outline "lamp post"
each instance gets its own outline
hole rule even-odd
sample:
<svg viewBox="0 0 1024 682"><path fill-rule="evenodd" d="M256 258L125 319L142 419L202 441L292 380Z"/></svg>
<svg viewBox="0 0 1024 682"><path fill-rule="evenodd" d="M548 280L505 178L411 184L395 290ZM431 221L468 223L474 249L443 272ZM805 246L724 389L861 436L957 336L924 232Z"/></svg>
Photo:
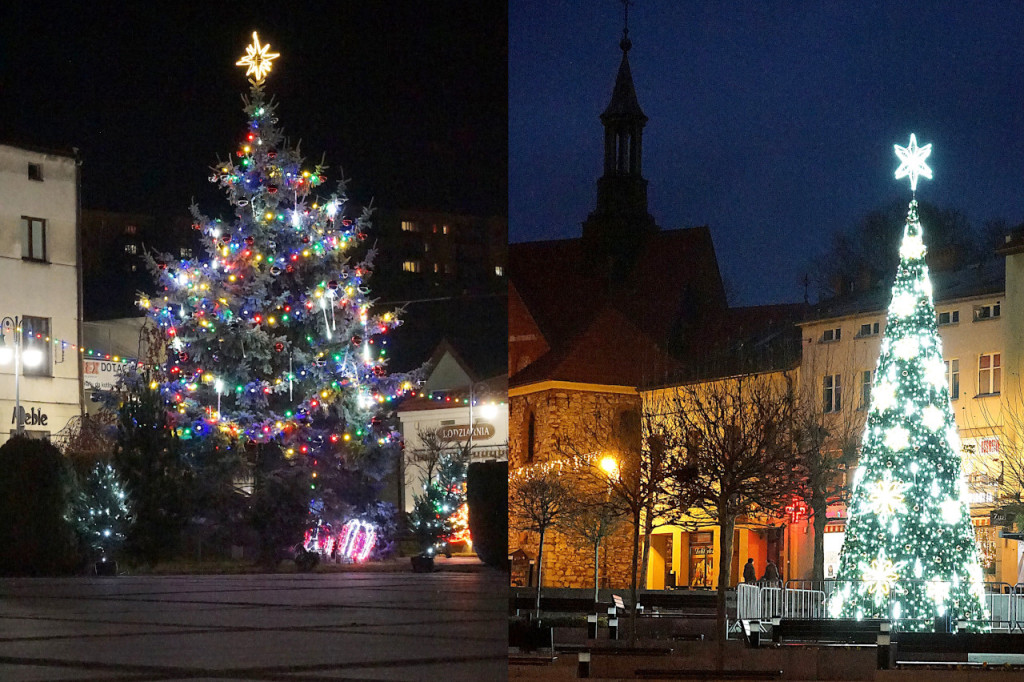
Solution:
<svg viewBox="0 0 1024 682"><path fill-rule="evenodd" d="M472 457L473 437L475 429L474 420L474 405L476 401L475 396L475 392L478 386L486 386L486 382L476 382L470 384L469 417L469 429L468 452ZM493 418L496 414L496 406L490 403L480 407L484 418Z"/></svg>
<svg viewBox="0 0 1024 682"><path fill-rule="evenodd" d="M24 417L20 404L20 380L24 365L32 367L38 364L41 359L39 351L31 348L23 353L22 348L22 338L21 319L16 316L7 316L0 319L0 365L6 365L13 357L15 380L15 411L16 433L24 434ZM12 331L13 341L13 349L6 345L6 330Z"/></svg>

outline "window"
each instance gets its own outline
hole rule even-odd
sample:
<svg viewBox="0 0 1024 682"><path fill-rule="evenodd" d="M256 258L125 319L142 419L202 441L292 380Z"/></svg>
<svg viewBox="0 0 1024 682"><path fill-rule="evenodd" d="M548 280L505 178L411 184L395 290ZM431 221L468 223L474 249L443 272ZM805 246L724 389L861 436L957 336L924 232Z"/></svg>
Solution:
<svg viewBox="0 0 1024 682"><path fill-rule="evenodd" d="M866 410L870 405L870 399L873 380L873 370L863 370L861 374L861 409Z"/></svg>
<svg viewBox="0 0 1024 682"><path fill-rule="evenodd" d="M430 249L430 247L429 243L424 243L423 248L424 246L424 253L428 253Z"/></svg>
<svg viewBox="0 0 1024 682"><path fill-rule="evenodd" d="M420 262L413 260L403 261L402 268L404 272L415 273L419 273L421 270Z"/></svg>
<svg viewBox="0 0 1024 682"><path fill-rule="evenodd" d="M415 223L411 221L401 221L401 230L405 232L418 232L417 227Z"/></svg>
<svg viewBox="0 0 1024 682"><path fill-rule="evenodd" d="M832 375L825 375L823 379L823 413L829 413L837 412L841 410L841 382L839 373Z"/></svg>
<svg viewBox="0 0 1024 682"><path fill-rule="evenodd" d="M946 378L951 400L956 400L959 396L959 359L945 361Z"/></svg>
<svg viewBox="0 0 1024 682"><path fill-rule="evenodd" d="M504 270L503 266L495 266L494 270L496 276L500 277L504 276Z"/></svg>
<svg viewBox="0 0 1024 682"><path fill-rule="evenodd" d="M957 324L959 321L959 310L954 310L952 311L947 311L939 312L937 321L939 325Z"/></svg>
<svg viewBox="0 0 1024 682"><path fill-rule="evenodd" d="M433 265L433 269L434 273L439 273L440 271L440 266L438 263L434 263Z"/></svg>
<svg viewBox="0 0 1024 682"><path fill-rule="evenodd" d="M821 342L828 342L839 341L841 338L841 328L835 328L833 329L828 329L824 331L821 338Z"/></svg>
<svg viewBox="0 0 1024 682"><path fill-rule="evenodd" d="M50 318L23 316L21 321L22 331L22 356L23 362L22 373L26 376L51 376L52 348L50 341Z"/></svg>
<svg viewBox="0 0 1024 682"><path fill-rule="evenodd" d="M124 249L125 253L131 255L137 255L137 245L133 243L126 243Z"/></svg>
<svg viewBox="0 0 1024 682"><path fill-rule="evenodd" d="M979 369L978 394L983 395L1000 393L1001 377L1001 353L990 353L981 355L979 359Z"/></svg>
<svg viewBox="0 0 1024 682"><path fill-rule="evenodd" d="M863 337L877 335L879 334L879 325L878 321L873 323L869 323L861 324L857 337ZM835 340L839 339L838 330L833 330L837 332Z"/></svg>
<svg viewBox="0 0 1024 682"><path fill-rule="evenodd" d="M22 221L24 239L22 253L23 259L42 262L46 262L46 221L42 219L23 216Z"/></svg>
<svg viewBox="0 0 1024 682"><path fill-rule="evenodd" d="M193 253L191 248L187 247L182 247L179 249L180 259L191 259Z"/></svg>
<svg viewBox="0 0 1024 682"><path fill-rule="evenodd" d="M978 321L996 318L1000 316L1000 303L998 302L992 305L978 306L974 307L974 321Z"/></svg>
<svg viewBox="0 0 1024 682"><path fill-rule="evenodd" d="M43 177L42 168L41 164L28 163L28 180L43 182Z"/></svg>
<svg viewBox="0 0 1024 682"><path fill-rule="evenodd" d="M535 453L536 429L534 414L531 412L528 419L527 434L527 456L526 460L529 464L534 461Z"/></svg>
<svg viewBox="0 0 1024 682"><path fill-rule="evenodd" d="M448 225L443 225L442 230L443 235L447 235L450 233L450 229Z"/></svg>

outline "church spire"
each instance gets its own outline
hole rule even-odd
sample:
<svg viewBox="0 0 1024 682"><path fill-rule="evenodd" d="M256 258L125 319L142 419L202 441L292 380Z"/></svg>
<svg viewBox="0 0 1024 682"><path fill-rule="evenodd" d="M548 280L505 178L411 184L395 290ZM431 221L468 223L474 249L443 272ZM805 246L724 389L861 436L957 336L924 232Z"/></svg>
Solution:
<svg viewBox="0 0 1024 682"><path fill-rule="evenodd" d="M628 14L629 0L622 0L624 7L624 29L619 45L622 55L610 102L600 117L604 130L604 154L603 175L598 179L596 208L583 224L583 241L588 251L599 260L614 254L616 259L636 253L647 235L659 229L648 212L647 193L647 182L642 175L642 133L648 119L639 105L627 55L633 44L628 35Z"/></svg>

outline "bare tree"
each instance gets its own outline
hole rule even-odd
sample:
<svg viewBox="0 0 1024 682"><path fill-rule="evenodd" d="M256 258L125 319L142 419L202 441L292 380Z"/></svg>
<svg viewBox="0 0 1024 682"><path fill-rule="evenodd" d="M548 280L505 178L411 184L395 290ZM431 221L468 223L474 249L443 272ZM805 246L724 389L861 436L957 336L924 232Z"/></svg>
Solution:
<svg viewBox="0 0 1024 682"><path fill-rule="evenodd" d="M720 526L720 558L717 586L717 611L719 642L719 665L723 664L726 633L726 592L730 585L734 532L739 516L771 515L802 483L799 472L794 466L794 450L792 434L795 394L792 377L786 372L740 376L683 385L662 391L663 410L655 422L666 441L665 467L672 474L665 479L665 488L674 505L663 512L694 524Z"/></svg>
<svg viewBox="0 0 1024 682"><path fill-rule="evenodd" d="M610 488L605 489L587 490L585 494L586 499L573 506L561 527L569 537L575 540L592 552L594 563L594 602L599 601L600 571L600 547L606 538L618 532L624 523L622 518L626 511Z"/></svg>
<svg viewBox="0 0 1024 682"><path fill-rule="evenodd" d="M863 404L857 410L845 400L842 409L833 413L825 413L819 395L812 389L808 389L800 396L793 414L793 438L800 470L804 477L802 486L796 493L808 507L814 533L812 579L818 581L824 580L824 537L828 506L846 501L849 493L848 472L856 465L868 406Z"/></svg>
<svg viewBox="0 0 1024 682"><path fill-rule="evenodd" d="M665 466L665 448L660 437L645 437L645 424L648 420L637 406L614 414L603 412L586 415L586 421L567 431L557 441L558 450L580 462L575 474L595 484L607 486L611 496L622 509L632 531L632 544L630 590L632 607L630 613L630 639L636 641L636 607L639 587L646 572L651 533L655 527L669 523L656 512L661 506L662 483L667 472Z"/></svg>
<svg viewBox="0 0 1024 682"><path fill-rule="evenodd" d="M510 472L508 508L510 523L517 530L538 533L536 616L540 616L540 605L543 576L543 556L546 533L563 521L563 517L568 516L575 499L567 476L563 475L563 461L553 461L537 465L518 468Z"/></svg>

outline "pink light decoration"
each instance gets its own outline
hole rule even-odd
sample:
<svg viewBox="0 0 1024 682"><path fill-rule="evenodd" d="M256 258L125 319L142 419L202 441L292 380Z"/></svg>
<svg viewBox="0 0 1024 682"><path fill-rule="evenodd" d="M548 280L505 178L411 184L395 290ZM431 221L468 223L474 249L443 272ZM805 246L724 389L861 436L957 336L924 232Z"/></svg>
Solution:
<svg viewBox="0 0 1024 682"><path fill-rule="evenodd" d="M367 559L376 542L376 531L372 524L354 519L347 521L338 538L338 553L342 556L355 562L362 562Z"/></svg>

